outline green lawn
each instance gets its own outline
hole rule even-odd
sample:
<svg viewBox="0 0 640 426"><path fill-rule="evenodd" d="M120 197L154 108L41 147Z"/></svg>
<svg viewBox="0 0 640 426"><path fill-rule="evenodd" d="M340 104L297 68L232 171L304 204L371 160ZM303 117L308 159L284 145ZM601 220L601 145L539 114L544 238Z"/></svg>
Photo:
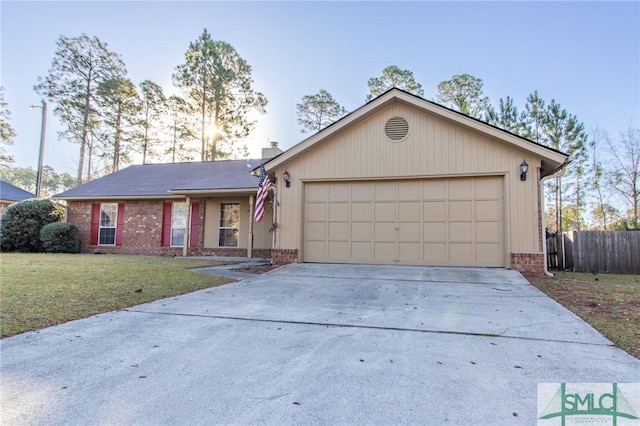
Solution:
<svg viewBox="0 0 640 426"><path fill-rule="evenodd" d="M554 272L555 278L529 278L529 281L541 290L590 324L618 346L630 354L640 359L640 275L593 274L589 273Z"/></svg>
<svg viewBox="0 0 640 426"><path fill-rule="evenodd" d="M211 266L221 263L210 261L173 258L138 256L76 254L41 254L1 253L0 258L0 338L106 312L227 283L234 280L192 272L191 268Z"/></svg>

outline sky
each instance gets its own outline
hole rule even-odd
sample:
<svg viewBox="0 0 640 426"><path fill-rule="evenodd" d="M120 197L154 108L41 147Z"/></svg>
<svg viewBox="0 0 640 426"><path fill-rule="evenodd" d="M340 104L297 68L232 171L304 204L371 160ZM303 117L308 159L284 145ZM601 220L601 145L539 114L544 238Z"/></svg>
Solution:
<svg viewBox="0 0 640 426"><path fill-rule="evenodd" d="M182 63L189 44L207 28L213 39L229 42L252 68L254 87L268 98L267 114L258 116L257 127L246 141L253 158L271 141L277 141L286 149L305 139L297 122L296 105L303 97L325 89L350 112L362 106L368 93L367 79L381 75L385 66L394 65L412 71L417 82L423 86L425 99L434 100L438 83L465 72L484 80L484 92L495 106L501 97L511 96L520 109L534 89L548 102L553 98L581 121L589 131L599 126L614 137L630 126L640 127L640 2L432 2L428 1L400 2L245 2L93 1L43 2L0 1L0 85L5 88L5 99L12 114L10 122L17 132L14 146L7 149L15 158L15 167L37 166L41 119L40 110L28 108L42 100L32 89L38 78L47 75L54 55L58 37L97 36L124 59L130 79L137 84L148 79L161 85L167 94L178 94L170 80L176 66ZM49 107L44 164L75 176L80 146L59 138L57 134L62 128Z"/></svg>

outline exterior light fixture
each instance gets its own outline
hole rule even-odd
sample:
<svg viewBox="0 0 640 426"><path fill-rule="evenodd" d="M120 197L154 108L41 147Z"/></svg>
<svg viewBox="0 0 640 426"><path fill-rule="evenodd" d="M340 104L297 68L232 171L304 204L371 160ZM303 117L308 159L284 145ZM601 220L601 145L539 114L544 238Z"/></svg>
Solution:
<svg viewBox="0 0 640 426"><path fill-rule="evenodd" d="M286 169L285 172L283 174L283 179L287 188L289 188L291 184L290 179L290 175L288 171Z"/></svg>
<svg viewBox="0 0 640 426"><path fill-rule="evenodd" d="M526 181L527 174L528 170L528 165L525 159L520 165L520 172L521 170L520 179L522 181Z"/></svg>

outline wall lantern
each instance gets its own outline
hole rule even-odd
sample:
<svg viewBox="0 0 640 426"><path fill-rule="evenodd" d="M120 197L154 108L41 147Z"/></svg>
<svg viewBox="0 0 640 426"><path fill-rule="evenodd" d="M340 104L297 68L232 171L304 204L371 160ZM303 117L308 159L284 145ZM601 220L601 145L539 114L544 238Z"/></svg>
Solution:
<svg viewBox="0 0 640 426"><path fill-rule="evenodd" d="M290 175L288 171L286 169L285 172L283 174L283 179L287 188L289 188L291 184L290 179Z"/></svg>
<svg viewBox="0 0 640 426"><path fill-rule="evenodd" d="M528 165L525 159L520 165L520 169L521 173L520 178L521 181L526 181L526 177L528 170Z"/></svg>

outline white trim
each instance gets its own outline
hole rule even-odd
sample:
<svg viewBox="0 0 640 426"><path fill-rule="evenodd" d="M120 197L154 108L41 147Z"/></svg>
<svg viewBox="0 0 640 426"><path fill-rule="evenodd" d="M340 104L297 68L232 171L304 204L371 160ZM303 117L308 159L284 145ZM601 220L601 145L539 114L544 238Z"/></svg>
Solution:
<svg viewBox="0 0 640 426"><path fill-rule="evenodd" d="M218 242L217 246L220 248L236 248L240 247L240 231L241 209L242 201L222 201L222 199L219 203L219 218L217 237ZM224 205L238 205L238 221L236 227L225 227L221 226L223 209ZM236 239L236 246L220 245L220 230L236 230L238 238Z"/></svg>
<svg viewBox="0 0 640 426"><path fill-rule="evenodd" d="M172 201L171 218L170 236L169 247L180 248L184 246L184 242L187 237L187 230L189 214L188 207L189 209L188 202L174 201L173 203ZM177 204L185 204L185 218L184 216L185 223L185 227L174 227L175 213L175 208ZM174 244L173 237L173 230L184 230L183 237L183 244Z"/></svg>
<svg viewBox="0 0 640 426"><path fill-rule="evenodd" d="M97 246L103 246L112 247L117 245L117 232L118 216L118 212L119 208L118 203L100 203L99 221L98 225ZM102 225L103 205L115 206L115 213L113 221L114 224L113 227L109 226L109 227ZM112 244L101 243L101 229L113 229L114 231L113 240Z"/></svg>

